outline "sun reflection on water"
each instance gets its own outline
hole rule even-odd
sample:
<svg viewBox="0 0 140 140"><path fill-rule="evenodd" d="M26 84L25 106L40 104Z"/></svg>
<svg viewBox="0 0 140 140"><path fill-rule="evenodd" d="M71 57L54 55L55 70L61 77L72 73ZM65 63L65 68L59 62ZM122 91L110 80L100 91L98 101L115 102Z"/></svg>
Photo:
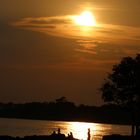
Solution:
<svg viewBox="0 0 140 140"><path fill-rule="evenodd" d="M72 124L71 122L71 126L70 124L68 129L72 131L70 132L75 132L73 134L75 138L82 139L83 140L87 140L88 135L87 132L88 134L88 129L92 130L91 131L91 140L94 140L94 135L96 135L96 131L98 128L97 129L98 125L97 127L96 124L91 123L77 122L73 122Z"/></svg>
<svg viewBox="0 0 140 140"><path fill-rule="evenodd" d="M14 119L9 119L1 118L0 121L0 128L4 128L2 129L0 129L0 134L14 136L14 137L18 136L23 137L29 135L51 135L55 130L57 133L59 127L60 129L62 134L68 135L68 133L72 132L74 137L79 139L86 140L87 140L87 136L88 128L90 128L91 135L91 139L89 140L101 140L103 135L108 135L116 133L118 134L125 135L130 135L131 133L131 128L128 124L128 126L124 125L115 125L107 124L93 123L77 122L73 122L55 121L50 121L32 120Z"/></svg>
<svg viewBox="0 0 140 140"><path fill-rule="evenodd" d="M87 140L88 134L88 129L90 129L90 136L91 134L90 140L101 140L102 138L102 136L106 135L110 135L116 133L124 135L129 135L131 131L129 130L131 130L129 126L117 125L105 124L95 123L79 122L51 122L50 125L54 127L53 128L53 130L57 131L58 129L59 128L60 128L62 133L66 135L66 136L72 132L75 139L76 138L82 140ZM52 128L50 128L51 129L52 131ZM47 128L46 129L47 131Z"/></svg>

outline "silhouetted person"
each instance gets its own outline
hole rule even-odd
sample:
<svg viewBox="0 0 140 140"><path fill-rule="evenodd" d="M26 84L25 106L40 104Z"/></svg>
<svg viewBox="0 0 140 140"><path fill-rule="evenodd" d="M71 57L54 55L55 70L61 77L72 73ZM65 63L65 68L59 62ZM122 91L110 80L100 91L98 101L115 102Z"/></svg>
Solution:
<svg viewBox="0 0 140 140"><path fill-rule="evenodd" d="M56 135L56 133L57 132L53 131L52 135Z"/></svg>
<svg viewBox="0 0 140 140"><path fill-rule="evenodd" d="M56 139L57 135L55 131L53 131L53 132L50 136L51 139Z"/></svg>
<svg viewBox="0 0 140 140"><path fill-rule="evenodd" d="M69 140L73 140L73 133L71 131L69 135L68 133L68 138Z"/></svg>
<svg viewBox="0 0 140 140"><path fill-rule="evenodd" d="M70 132L70 137L73 138L73 134L74 133Z"/></svg>
<svg viewBox="0 0 140 140"><path fill-rule="evenodd" d="M88 134L87 132L88 135L87 140L90 140L91 135L90 134L90 128L88 128Z"/></svg>
<svg viewBox="0 0 140 140"><path fill-rule="evenodd" d="M58 130L57 134L58 140L62 140L66 137L65 136L64 134L61 134L61 131L59 127Z"/></svg>
<svg viewBox="0 0 140 140"><path fill-rule="evenodd" d="M61 134L60 129L59 127L58 130L58 134Z"/></svg>

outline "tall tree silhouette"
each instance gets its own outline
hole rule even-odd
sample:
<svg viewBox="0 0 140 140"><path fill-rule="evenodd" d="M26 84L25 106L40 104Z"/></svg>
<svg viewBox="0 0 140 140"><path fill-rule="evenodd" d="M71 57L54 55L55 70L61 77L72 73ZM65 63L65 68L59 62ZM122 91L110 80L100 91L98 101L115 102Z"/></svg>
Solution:
<svg viewBox="0 0 140 140"><path fill-rule="evenodd" d="M119 64L114 65L111 74L108 74L108 77L106 78L104 83L101 88L102 93L102 97L105 102L109 102L114 103L119 105L128 107L130 110L132 114L132 135L133 135L138 132L140 124L140 118L139 114L140 106L140 54L137 54L136 57L124 57Z"/></svg>

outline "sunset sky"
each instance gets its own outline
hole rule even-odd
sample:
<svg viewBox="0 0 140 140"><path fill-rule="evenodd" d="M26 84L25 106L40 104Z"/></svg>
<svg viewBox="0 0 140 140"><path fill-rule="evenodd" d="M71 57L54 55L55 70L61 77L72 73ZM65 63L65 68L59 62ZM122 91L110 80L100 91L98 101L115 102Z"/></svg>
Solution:
<svg viewBox="0 0 140 140"><path fill-rule="evenodd" d="M140 53L140 0L0 0L0 102L20 102L43 101L51 101L62 96L66 96L70 100L79 104L98 105L102 105L101 95L99 89L102 84L104 79L111 70L112 66L120 61L122 57L129 56L134 56L138 53ZM90 13L84 16L84 12Z"/></svg>

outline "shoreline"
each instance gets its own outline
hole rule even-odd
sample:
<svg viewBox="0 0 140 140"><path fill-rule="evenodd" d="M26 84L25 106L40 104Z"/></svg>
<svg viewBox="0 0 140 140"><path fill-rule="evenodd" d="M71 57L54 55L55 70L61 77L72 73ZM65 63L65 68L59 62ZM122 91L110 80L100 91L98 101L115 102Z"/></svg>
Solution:
<svg viewBox="0 0 140 140"><path fill-rule="evenodd" d="M127 125L128 126L132 124L126 123L112 123L101 121L96 121L82 120L78 121L80 120L71 120L67 119L63 120L55 119L41 119L31 118L17 117L2 117L0 116L1 119L13 119L26 120L40 121L52 121L65 122L80 122L93 123L109 124L114 125Z"/></svg>

